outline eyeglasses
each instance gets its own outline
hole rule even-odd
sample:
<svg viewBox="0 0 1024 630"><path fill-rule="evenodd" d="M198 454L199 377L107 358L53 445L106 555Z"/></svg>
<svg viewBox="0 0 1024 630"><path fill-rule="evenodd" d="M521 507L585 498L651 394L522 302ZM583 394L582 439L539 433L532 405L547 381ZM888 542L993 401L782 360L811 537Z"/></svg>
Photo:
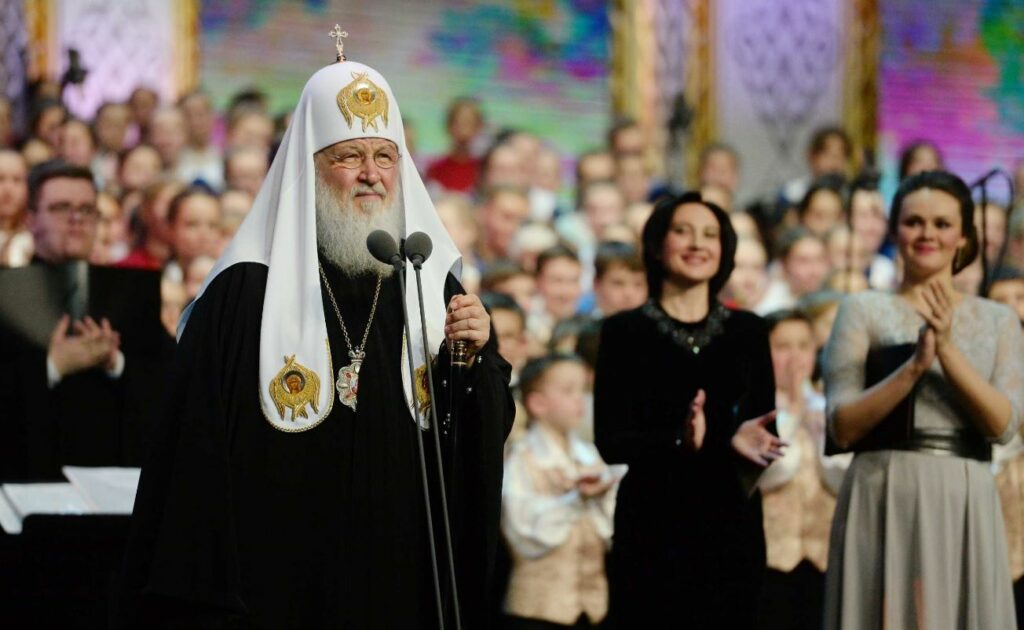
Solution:
<svg viewBox="0 0 1024 630"><path fill-rule="evenodd" d="M332 163L347 169L360 169L366 162L366 156L363 152L352 149L346 149L340 153L328 153L328 157ZM387 148L383 148L376 151L372 156L373 161L379 169L391 169L396 165L401 156L397 151Z"/></svg>
<svg viewBox="0 0 1024 630"><path fill-rule="evenodd" d="M46 207L46 211L66 219L74 212L78 214L85 220L90 221L94 221L98 219L100 214L96 205L92 204L83 204L75 206L69 202L57 202Z"/></svg>

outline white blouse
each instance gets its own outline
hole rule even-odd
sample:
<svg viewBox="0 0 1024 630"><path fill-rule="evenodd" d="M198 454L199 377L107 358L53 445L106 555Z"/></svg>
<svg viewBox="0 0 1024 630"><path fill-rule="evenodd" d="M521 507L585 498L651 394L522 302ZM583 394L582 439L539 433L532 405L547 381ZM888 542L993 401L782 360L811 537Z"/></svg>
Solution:
<svg viewBox="0 0 1024 630"><path fill-rule="evenodd" d="M502 497L501 528L507 540L517 554L528 559L541 557L564 543L579 519L588 518L606 546L610 545L618 486L628 467L624 465L606 466L595 446L582 440L574 434L569 435L569 453L562 449L544 426L534 422L524 437L514 445L505 463ZM613 478L617 481L603 496L586 499L574 486L580 476L598 473L603 481Z"/></svg>

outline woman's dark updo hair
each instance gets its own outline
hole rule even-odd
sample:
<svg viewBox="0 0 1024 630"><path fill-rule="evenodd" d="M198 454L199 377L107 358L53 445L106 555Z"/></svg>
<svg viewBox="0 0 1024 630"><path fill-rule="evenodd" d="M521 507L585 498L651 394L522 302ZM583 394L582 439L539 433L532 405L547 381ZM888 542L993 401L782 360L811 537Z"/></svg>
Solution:
<svg viewBox="0 0 1024 630"><path fill-rule="evenodd" d="M653 300L660 299L663 281L668 277L662 258L664 243L676 211L682 204L695 203L708 208L715 217L719 225L719 239L721 246L721 254L719 268L709 281L709 299L713 302L730 277L734 267L734 260L737 244L737 237L727 213L719 206L702 198L699 192L687 192L680 195L665 196L656 203L651 215L643 227L642 238L643 259L646 272L649 294Z"/></svg>
<svg viewBox="0 0 1024 630"><path fill-rule="evenodd" d="M892 201L889 216L889 235L895 240L899 224L901 211L905 198L918 190L929 189L945 192L955 198L959 205L963 234L967 240L966 245L960 250L953 263L953 273L957 274L972 263L979 255L979 244L977 232L974 222L974 204L970 190L961 178L947 171L925 171L909 177L902 181Z"/></svg>

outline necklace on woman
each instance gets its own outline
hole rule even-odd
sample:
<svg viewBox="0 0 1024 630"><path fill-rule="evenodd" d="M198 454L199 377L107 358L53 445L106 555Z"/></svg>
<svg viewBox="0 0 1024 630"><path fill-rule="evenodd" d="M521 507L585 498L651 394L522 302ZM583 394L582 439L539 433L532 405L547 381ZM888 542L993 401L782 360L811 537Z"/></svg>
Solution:
<svg viewBox="0 0 1024 630"><path fill-rule="evenodd" d="M365 358L365 349L369 333L374 317L382 284L383 276L378 274L374 296L367 324L359 346L353 346L332 290L322 267L319 265L319 272L340 325L348 350L351 363L342 367L338 371L337 379L335 384L340 402L355 411L357 400L359 373L361 365Z"/></svg>
<svg viewBox="0 0 1024 630"><path fill-rule="evenodd" d="M649 299L643 306L643 312L654 321L659 332L668 336L676 345L684 348L692 354L697 355L719 335L724 331L724 321L729 318L730 311L718 301L714 302L705 321L695 326L685 324L672 319L653 299Z"/></svg>

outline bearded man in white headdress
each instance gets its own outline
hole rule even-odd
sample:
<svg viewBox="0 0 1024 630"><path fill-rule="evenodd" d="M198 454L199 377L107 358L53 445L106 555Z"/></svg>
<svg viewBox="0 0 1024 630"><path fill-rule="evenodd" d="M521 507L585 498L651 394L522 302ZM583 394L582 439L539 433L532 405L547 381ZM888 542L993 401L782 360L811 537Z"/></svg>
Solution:
<svg viewBox="0 0 1024 630"><path fill-rule="evenodd" d="M417 432L425 439L443 604L450 621L452 614L432 431L426 411L433 404L443 419L454 408L457 423L440 427L463 628L483 628L490 600L489 579L498 537L502 447L514 413L508 386L510 366L498 355L488 316L476 296L464 295L456 278L461 263L405 147L402 120L393 92L378 71L342 60L315 73L306 85L288 130L251 211L180 324L176 368L151 459L143 470L118 606L119 626L306 628L434 628L438 623ZM409 372L403 334L402 301L417 314L416 286L410 269L404 296L395 271L368 254L366 237L378 228L398 237L421 230L432 237L434 251L423 266L427 345L436 356L425 357L418 317L412 316L414 373ZM448 389L450 343L466 341L471 358L459 392ZM423 373L426 361L432 362L438 400L430 400ZM424 411L417 426L413 405Z"/></svg>

